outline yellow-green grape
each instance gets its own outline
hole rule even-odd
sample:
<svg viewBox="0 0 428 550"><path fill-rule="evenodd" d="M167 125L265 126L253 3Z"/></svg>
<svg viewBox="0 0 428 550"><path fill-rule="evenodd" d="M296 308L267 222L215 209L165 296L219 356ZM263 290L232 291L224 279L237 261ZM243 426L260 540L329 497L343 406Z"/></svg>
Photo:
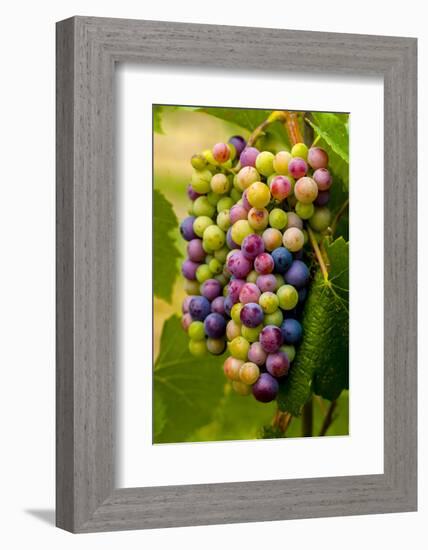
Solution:
<svg viewBox="0 0 428 550"><path fill-rule="evenodd" d="M206 340L189 340L188 347L191 354L196 357L200 357L204 356L207 352Z"/></svg>
<svg viewBox="0 0 428 550"><path fill-rule="evenodd" d="M242 396L247 396L251 394L252 390L251 386L247 385L240 381L233 381L232 383L232 387L235 392Z"/></svg>
<svg viewBox="0 0 428 550"><path fill-rule="evenodd" d="M197 268L196 273L196 278L199 283L202 283L211 278L213 274L212 273L208 265L206 264L202 264Z"/></svg>
<svg viewBox="0 0 428 550"><path fill-rule="evenodd" d="M252 228L247 220L237 220L233 225L231 231L231 236L233 240L236 244L241 245L246 236L254 232L253 228Z"/></svg>
<svg viewBox="0 0 428 550"><path fill-rule="evenodd" d="M233 188L230 193L230 196L233 201L233 204L237 203L240 199L241 198L241 194L237 189Z"/></svg>
<svg viewBox="0 0 428 550"><path fill-rule="evenodd" d="M219 200L220 200L221 196L211 191L206 195L209 202L209 203L215 207L216 207Z"/></svg>
<svg viewBox="0 0 428 550"><path fill-rule="evenodd" d="M259 173L267 177L275 171L273 165L274 157L273 153L267 151L263 151L257 155L255 166Z"/></svg>
<svg viewBox="0 0 428 550"><path fill-rule="evenodd" d="M193 340L202 340L205 338L204 323L200 321L194 321L189 325L188 332L189 338Z"/></svg>
<svg viewBox="0 0 428 550"><path fill-rule="evenodd" d="M315 181L310 177L305 176L298 179L294 187L294 195L299 202L306 204L312 203L317 197L318 195L318 187Z"/></svg>
<svg viewBox="0 0 428 550"><path fill-rule="evenodd" d="M285 283L284 277L280 274L274 274L274 275L276 279L276 289L277 289Z"/></svg>
<svg viewBox="0 0 428 550"><path fill-rule="evenodd" d="M230 210L230 209L234 204L234 202L232 198L227 196L228 197L220 197L220 198L217 204L217 212L219 213L224 210Z"/></svg>
<svg viewBox="0 0 428 550"><path fill-rule="evenodd" d="M228 210L222 210L217 216L216 220L217 224L223 231L227 231L231 225L230 216L230 211Z"/></svg>
<svg viewBox="0 0 428 550"><path fill-rule="evenodd" d="M210 192L210 182L212 177L212 173L207 169L203 170L197 170L193 172L191 179L191 183L193 188L195 192L202 194Z"/></svg>
<svg viewBox="0 0 428 550"><path fill-rule="evenodd" d="M187 211L190 216L194 215L193 205L193 201L190 201L188 204L188 206Z"/></svg>
<svg viewBox="0 0 428 550"><path fill-rule="evenodd" d="M202 155L210 165L214 166L218 166L218 162L215 159L211 150L209 149L202 151Z"/></svg>
<svg viewBox="0 0 428 550"><path fill-rule="evenodd" d="M279 151L275 156L273 163L273 167L276 173L282 175L288 175L288 164L292 157L288 151Z"/></svg>
<svg viewBox="0 0 428 550"><path fill-rule="evenodd" d="M200 285L198 281L185 279L184 284L184 290L186 294L191 296L196 295L200 295Z"/></svg>
<svg viewBox="0 0 428 550"><path fill-rule="evenodd" d="M314 207L313 203L305 204L304 204L299 201L298 201L295 206L295 210L298 216L302 219L307 220L313 216L314 212Z"/></svg>
<svg viewBox="0 0 428 550"><path fill-rule="evenodd" d="M224 264L226 261L227 256L229 252L229 249L225 246L215 251L214 252L214 256L220 263Z"/></svg>
<svg viewBox="0 0 428 550"><path fill-rule="evenodd" d="M205 157L201 154L194 154L191 159L191 164L194 169L197 170L201 171L207 168L208 162Z"/></svg>
<svg viewBox="0 0 428 550"><path fill-rule="evenodd" d="M298 293L296 289L291 285L286 284L282 286L277 290L277 294L279 301L279 306L284 310L292 310L297 305L298 301Z"/></svg>
<svg viewBox="0 0 428 550"><path fill-rule="evenodd" d="M331 218L331 213L328 207L319 207L315 208L315 211L313 215L309 220L309 224L315 231L322 232L326 230L330 224Z"/></svg>
<svg viewBox="0 0 428 550"><path fill-rule="evenodd" d="M295 227L293 227L286 230L283 235L283 244L289 251L294 252L301 250L304 245L304 236L302 231Z"/></svg>
<svg viewBox="0 0 428 550"><path fill-rule="evenodd" d="M236 185L239 190L243 191L248 188L251 184L260 180L260 176L257 170L252 166L245 166L240 170L236 176Z"/></svg>
<svg viewBox="0 0 428 550"><path fill-rule="evenodd" d="M193 211L195 216L205 216L209 218L212 218L215 212L215 207L211 204L206 196L199 196L194 202L193 207Z"/></svg>
<svg viewBox="0 0 428 550"><path fill-rule="evenodd" d="M303 158L306 162L308 155L308 147L303 143L297 143L292 147L291 152L291 156L294 157L298 157Z"/></svg>
<svg viewBox="0 0 428 550"><path fill-rule="evenodd" d="M282 311L278 308L276 311L270 314L265 314L263 324L266 326L270 325L274 325L279 327L282 325L284 318Z"/></svg>
<svg viewBox="0 0 428 550"><path fill-rule="evenodd" d="M235 338L239 336L241 336L241 326L232 319L227 323L226 328L226 336L229 341L231 341Z"/></svg>
<svg viewBox="0 0 428 550"><path fill-rule="evenodd" d="M225 232L221 230L219 226L213 225L209 225L205 230L203 234L203 239L212 250L217 250L223 247L226 239Z"/></svg>
<svg viewBox="0 0 428 550"><path fill-rule="evenodd" d="M238 381L240 380L239 372L241 367L244 363L244 361L238 359L230 356L225 360L223 367L224 372L226 376L229 380L233 380Z"/></svg>
<svg viewBox="0 0 428 550"><path fill-rule="evenodd" d="M215 276L214 278L219 281L221 285L223 288L223 290L226 284L227 286L228 278L224 275L226 274L222 273L220 274Z"/></svg>
<svg viewBox="0 0 428 550"><path fill-rule="evenodd" d="M208 245L206 241L203 240L202 243L202 247L206 254L213 254L214 252L214 250Z"/></svg>
<svg viewBox="0 0 428 550"><path fill-rule="evenodd" d="M251 184L247 192L247 198L250 205L256 208L260 209L266 207L270 201L271 197L269 188L267 185L261 182L256 182Z"/></svg>
<svg viewBox="0 0 428 550"><path fill-rule="evenodd" d="M221 273L222 273L223 268L223 264L219 262L216 258L212 258L208 264L210 270L214 275L218 275Z"/></svg>
<svg viewBox="0 0 428 550"><path fill-rule="evenodd" d="M228 142L228 146L230 151L230 159L231 161L235 159L236 158L236 154L237 152L236 148L233 144L233 143Z"/></svg>
<svg viewBox="0 0 428 550"><path fill-rule="evenodd" d="M211 254L207 254L205 257L205 263L208 264L212 260L214 256Z"/></svg>
<svg viewBox="0 0 428 550"><path fill-rule="evenodd" d="M225 339L221 338L213 338L209 337L206 341L206 345L207 349L210 353L214 355L218 355L222 354L226 347Z"/></svg>
<svg viewBox="0 0 428 550"><path fill-rule="evenodd" d="M287 224L287 218L288 220L287 214L285 211L279 208L275 208L273 209L272 209L269 215L269 222L270 226L279 230L285 228Z"/></svg>
<svg viewBox="0 0 428 550"><path fill-rule="evenodd" d="M240 328L241 328L241 334L248 342L252 343L258 341L260 333L263 329L263 325L260 325L256 327L252 328L248 327L243 324L242 324Z"/></svg>
<svg viewBox="0 0 428 550"><path fill-rule="evenodd" d="M252 207L248 213L248 222L252 228L258 231L263 230L268 226L269 220L269 211L265 208L260 209Z"/></svg>
<svg viewBox="0 0 428 550"><path fill-rule="evenodd" d="M259 300L259 304L265 314L269 314L274 313L278 309L279 305L279 300L277 295L272 292L267 291L261 294Z"/></svg>
<svg viewBox="0 0 428 550"><path fill-rule="evenodd" d="M240 315L241 311L244 306L244 304L237 302L239 303L234 304L231 309L231 317L235 322L236 323L240 325L241 323Z"/></svg>
<svg viewBox="0 0 428 550"><path fill-rule="evenodd" d="M193 230L194 232L197 236L202 238L203 234L207 227L208 227L214 224L213 220L210 217L206 216L198 216L194 221L193 226Z"/></svg>
<svg viewBox="0 0 428 550"><path fill-rule="evenodd" d="M278 229L272 228L268 228L263 232L262 237L266 251L271 251L281 246L283 237L282 233Z"/></svg>
<svg viewBox="0 0 428 550"><path fill-rule="evenodd" d="M284 352L287 356L289 360L290 363L294 360L296 353L295 347L294 346L290 344L291 345L284 345L280 347L280 351Z"/></svg>
<svg viewBox="0 0 428 550"><path fill-rule="evenodd" d="M247 282L256 283L257 279L259 275L255 270L253 270L247 275L246 280Z"/></svg>
<svg viewBox="0 0 428 550"><path fill-rule="evenodd" d="M260 371L259 366L252 362L245 362L240 368L239 373L240 381L247 385L251 385L255 383L258 379L260 375Z"/></svg>
<svg viewBox="0 0 428 550"><path fill-rule="evenodd" d="M213 176L210 183L211 188L214 193L220 195L227 193L230 189L231 185L230 181L225 174L219 173Z"/></svg>
<svg viewBox="0 0 428 550"><path fill-rule="evenodd" d="M250 345L248 341L242 336L235 337L230 343L229 341L228 347L230 354L234 357L245 361L247 358Z"/></svg>

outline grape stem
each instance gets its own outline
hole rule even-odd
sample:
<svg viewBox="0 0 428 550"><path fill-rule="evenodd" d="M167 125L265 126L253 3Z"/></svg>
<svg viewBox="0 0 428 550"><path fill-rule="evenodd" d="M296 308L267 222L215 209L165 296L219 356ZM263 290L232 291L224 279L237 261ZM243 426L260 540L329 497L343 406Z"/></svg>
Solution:
<svg viewBox="0 0 428 550"><path fill-rule="evenodd" d="M339 221L340 221L341 216L342 216L349 205L349 199L346 199L338 211L331 225L331 232L333 236L335 232Z"/></svg>
<svg viewBox="0 0 428 550"><path fill-rule="evenodd" d="M324 436L329 428L336 417L334 416L333 415L335 410L337 406L337 401L333 400L330 405L327 412L322 425L321 429L319 433L319 436Z"/></svg>
<svg viewBox="0 0 428 550"><path fill-rule="evenodd" d="M273 426L278 428L282 433L284 436L291 422L292 418L293 418L291 414L286 412L283 412L278 409L275 414L272 423Z"/></svg>
<svg viewBox="0 0 428 550"><path fill-rule="evenodd" d="M325 281L328 281L328 271L318 244L315 238L315 236L312 230L308 225L307 227L308 235L315 254Z"/></svg>

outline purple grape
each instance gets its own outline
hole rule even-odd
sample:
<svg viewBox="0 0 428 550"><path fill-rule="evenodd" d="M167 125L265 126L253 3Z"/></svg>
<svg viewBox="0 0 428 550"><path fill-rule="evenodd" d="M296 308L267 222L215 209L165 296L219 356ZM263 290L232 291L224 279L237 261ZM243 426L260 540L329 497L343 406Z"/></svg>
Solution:
<svg viewBox="0 0 428 550"><path fill-rule="evenodd" d="M247 220L248 213L244 206L239 204L235 204L230 210L230 214L229 214L231 225L233 225L236 221L243 220Z"/></svg>
<svg viewBox="0 0 428 550"><path fill-rule="evenodd" d="M220 282L215 279L208 279L202 284L200 289L202 296L206 297L207 299L211 301L220 296L222 289Z"/></svg>
<svg viewBox="0 0 428 550"><path fill-rule="evenodd" d="M230 227L227 232L226 235L226 241L228 248L232 250L234 249L238 249L240 248L238 244L232 239L231 232L232 228Z"/></svg>
<svg viewBox="0 0 428 550"><path fill-rule="evenodd" d="M284 276L286 283L287 283L293 286L297 289L300 289L306 286L309 281L310 273L308 268L305 263L300 260L294 260L291 266L287 271Z"/></svg>
<svg viewBox="0 0 428 550"><path fill-rule="evenodd" d="M259 336L259 340L264 350L268 353L274 353L278 351L283 342L283 338L281 330L279 327L272 325L267 325L262 331Z"/></svg>
<svg viewBox="0 0 428 550"><path fill-rule="evenodd" d="M278 393L279 387L278 381L268 373L262 373L259 378L256 382L252 387L252 391L255 398L258 401L265 403L273 401L276 397Z"/></svg>
<svg viewBox="0 0 428 550"><path fill-rule="evenodd" d="M276 289L277 285L277 281L274 275L272 274L268 274L264 275L259 275L257 278L256 283L259 288L261 292L274 292Z"/></svg>
<svg viewBox="0 0 428 550"><path fill-rule="evenodd" d="M242 152L240 156L240 163L242 167L247 166L255 166L256 159L259 153L259 150L253 147L246 147Z"/></svg>
<svg viewBox="0 0 428 550"><path fill-rule="evenodd" d="M325 168L318 168L313 174L313 178L316 183L318 187L319 191L325 191L329 189L332 183L332 180L330 172Z"/></svg>
<svg viewBox="0 0 428 550"><path fill-rule="evenodd" d="M193 296L186 296L183 301L182 304L182 312L184 313L188 313L189 311L189 306L190 300L191 300Z"/></svg>
<svg viewBox="0 0 428 550"><path fill-rule="evenodd" d="M222 315L225 315L225 297L223 296L219 296L215 298L214 298L211 304L211 311L214 313L218 313Z"/></svg>
<svg viewBox="0 0 428 550"><path fill-rule="evenodd" d="M245 283L240 292L239 297L239 301L244 304L253 303L257 303L260 297L260 290L256 284L248 282L249 283Z"/></svg>
<svg viewBox="0 0 428 550"><path fill-rule="evenodd" d="M254 261L254 267L255 271L261 275L266 275L272 272L274 268L274 261L272 257L269 253L263 252L256 257Z"/></svg>
<svg viewBox="0 0 428 550"><path fill-rule="evenodd" d="M266 352L263 349L262 345L258 342L255 342L251 344L248 354L248 360L258 365L259 367L265 364L265 363L267 356Z"/></svg>
<svg viewBox="0 0 428 550"><path fill-rule="evenodd" d="M180 232L183 238L188 241L197 238L196 234L194 232L193 228L193 224L195 220L195 216L189 216L182 221L180 225Z"/></svg>
<svg viewBox="0 0 428 550"><path fill-rule="evenodd" d="M226 321L223 316L217 313L211 313L204 319L204 327L206 335L211 338L219 338L225 335L226 327Z"/></svg>
<svg viewBox="0 0 428 550"><path fill-rule="evenodd" d="M228 257L227 264L227 268L230 273L238 278L245 278L252 269L252 262L246 258L240 250Z"/></svg>
<svg viewBox="0 0 428 550"><path fill-rule="evenodd" d="M195 280L196 278L196 271L197 269L201 264L194 262L189 259L186 259L183 263L181 268L183 276L187 279L190 280Z"/></svg>
<svg viewBox="0 0 428 550"><path fill-rule="evenodd" d="M293 256L287 248L283 247L279 247L273 250L271 254L274 262L275 272L280 274L284 274L288 270L292 264L293 260Z"/></svg>
<svg viewBox="0 0 428 550"><path fill-rule="evenodd" d="M200 196L201 196L201 194L196 192L193 188L191 184L189 184L187 188L187 194L189 198L193 201Z"/></svg>
<svg viewBox="0 0 428 550"><path fill-rule="evenodd" d="M241 322L246 326L250 328L254 328L261 324L263 321L264 316L262 308L258 304L254 303L246 303L241 310L240 315Z"/></svg>
<svg viewBox="0 0 428 550"><path fill-rule="evenodd" d="M196 238L188 242L187 249L187 253L190 260L194 262L201 262L205 261L206 253L203 248L202 243L202 239Z"/></svg>
<svg viewBox="0 0 428 550"><path fill-rule="evenodd" d="M209 300L203 296L195 296L190 300L189 307L189 312L193 320L202 321L210 314L211 306Z"/></svg>
<svg viewBox="0 0 428 550"><path fill-rule="evenodd" d="M251 209L252 207L249 201L248 200L248 189L247 189L243 192L242 197L242 205L247 212L248 213Z"/></svg>
<svg viewBox="0 0 428 550"><path fill-rule="evenodd" d="M233 305L239 301L239 295L243 287L246 283L246 281L241 279L232 279L229 283L227 288L228 294L228 298L229 296Z"/></svg>
<svg viewBox="0 0 428 550"><path fill-rule="evenodd" d="M290 175L296 180L304 176L307 172L308 168L307 164L304 159L299 157L295 157L290 160L288 166L288 170Z"/></svg>
<svg viewBox="0 0 428 550"><path fill-rule="evenodd" d="M243 254L246 258L250 260L254 260L258 255L264 252L264 241L259 235L255 234L251 234L246 237L242 243L241 248Z"/></svg>
<svg viewBox="0 0 428 550"><path fill-rule="evenodd" d="M318 195L313 204L317 206L325 206L329 201L330 197L330 193L329 189L324 191L319 191Z"/></svg>
<svg viewBox="0 0 428 550"><path fill-rule="evenodd" d="M234 304L230 297L231 296L226 296L224 301L224 305L225 313L229 318L231 314L231 310Z"/></svg>
<svg viewBox="0 0 428 550"><path fill-rule="evenodd" d="M241 136L237 135L233 135L228 141L230 143L235 147L236 151L236 157L239 158L242 152L245 148L246 147L246 143L245 139Z"/></svg>
<svg viewBox="0 0 428 550"><path fill-rule="evenodd" d="M288 318L282 323L281 328L282 336L285 344L298 344L302 337L302 327L300 323L295 319Z"/></svg>
<svg viewBox="0 0 428 550"><path fill-rule="evenodd" d="M279 377L283 376L287 374L290 366L288 357L283 351L277 351L279 352L269 354L266 361L266 369L271 375L275 377Z"/></svg>

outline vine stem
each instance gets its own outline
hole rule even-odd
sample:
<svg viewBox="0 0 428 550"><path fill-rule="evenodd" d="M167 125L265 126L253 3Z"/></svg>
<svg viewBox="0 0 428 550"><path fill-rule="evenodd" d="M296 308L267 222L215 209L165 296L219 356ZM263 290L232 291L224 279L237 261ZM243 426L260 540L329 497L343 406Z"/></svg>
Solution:
<svg viewBox="0 0 428 550"><path fill-rule="evenodd" d="M278 408L274 416L272 423L273 426L279 428L282 433L284 436L293 418L291 414L286 412L282 412Z"/></svg>
<svg viewBox="0 0 428 550"><path fill-rule="evenodd" d="M312 230L308 225L307 229L310 241L313 248L322 273L325 281L329 280L328 279L328 271L318 244L315 238L315 236Z"/></svg>
<svg viewBox="0 0 428 550"><path fill-rule="evenodd" d="M302 437L312 437L313 433L313 398L311 397L305 404L303 407L302 416Z"/></svg>
<svg viewBox="0 0 428 550"><path fill-rule="evenodd" d="M333 236L335 232L339 221L341 217L349 205L349 198L344 201L344 202L337 213L331 225L331 232Z"/></svg>
<svg viewBox="0 0 428 550"><path fill-rule="evenodd" d="M327 412L325 417L320 431L319 436L324 436L334 420L334 418L333 414L337 406L337 401L333 400L330 405Z"/></svg>

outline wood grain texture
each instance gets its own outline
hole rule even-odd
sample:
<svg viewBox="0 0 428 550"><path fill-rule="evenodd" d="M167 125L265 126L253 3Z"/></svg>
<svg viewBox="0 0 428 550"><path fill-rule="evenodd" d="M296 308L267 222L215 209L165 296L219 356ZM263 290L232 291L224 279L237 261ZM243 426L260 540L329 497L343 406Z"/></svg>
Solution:
<svg viewBox="0 0 428 550"><path fill-rule="evenodd" d="M287 519L296 518L411 511L417 508L416 298L416 186L416 39L359 35L78 17L57 24L57 525L72 532L84 532ZM115 429L114 417L115 319L115 215L113 102L115 62L206 67L209 58L210 69L252 71L257 78L268 72L335 72L341 74L381 75L385 82L385 200L384 204L385 296L384 335L385 340L384 429L384 475L124 489L114 489Z"/></svg>

